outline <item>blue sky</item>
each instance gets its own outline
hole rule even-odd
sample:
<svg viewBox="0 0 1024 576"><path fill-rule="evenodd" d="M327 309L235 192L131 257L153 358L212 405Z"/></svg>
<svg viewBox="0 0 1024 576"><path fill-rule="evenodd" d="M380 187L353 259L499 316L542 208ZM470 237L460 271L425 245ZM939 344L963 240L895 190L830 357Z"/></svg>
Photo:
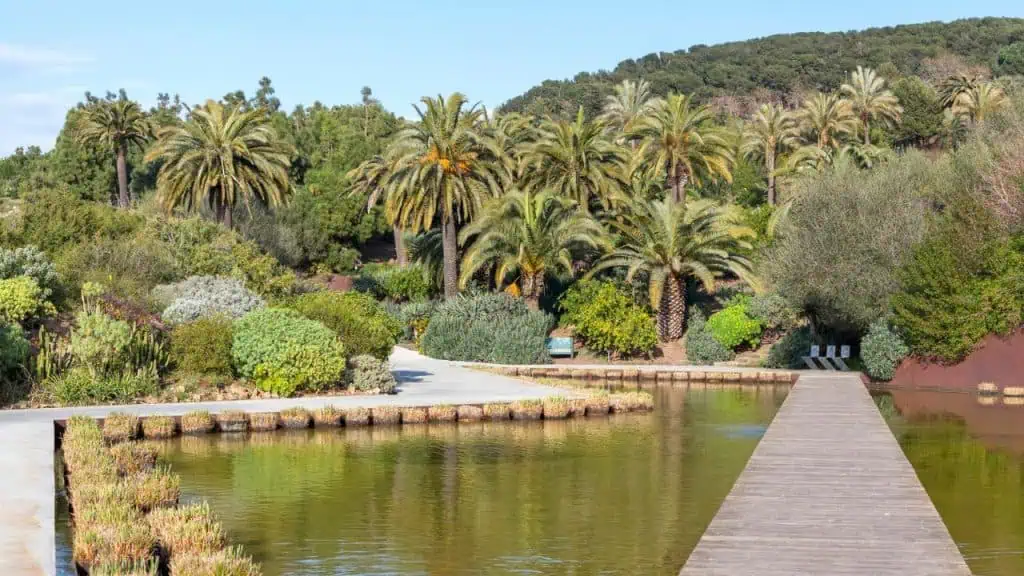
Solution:
<svg viewBox="0 0 1024 576"><path fill-rule="evenodd" d="M845 2L778 0L767 10L763 1L734 0L730 2L566 0L499 2L384 0L291 0L222 0L157 2L109 0L104 2L0 0L0 155L30 143L50 149L68 108L80 100L85 89L100 94L122 87L148 107L159 92L179 93L190 104L240 88L251 94L260 76L269 75L285 108L318 100L328 104L357 102L361 86L369 85L387 108L406 116L421 95L461 91L491 107L546 79L569 77L580 71L614 67L620 60L645 54L787 32L852 30L869 27L977 16L1024 16L1022 0L864 0Z"/></svg>

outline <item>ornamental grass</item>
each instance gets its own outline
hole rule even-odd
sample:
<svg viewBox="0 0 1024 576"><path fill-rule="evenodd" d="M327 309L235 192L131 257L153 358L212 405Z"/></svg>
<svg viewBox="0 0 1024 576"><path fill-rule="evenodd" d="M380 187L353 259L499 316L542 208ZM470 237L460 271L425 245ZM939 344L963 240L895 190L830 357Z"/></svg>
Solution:
<svg viewBox="0 0 1024 576"><path fill-rule="evenodd" d="M569 408L569 417L582 417L586 416L587 402L586 398L573 398L568 400Z"/></svg>
<svg viewBox="0 0 1024 576"><path fill-rule="evenodd" d="M633 391L629 392L610 394L608 397L611 411L617 413L640 411L645 411L653 409L653 397L650 393L641 391Z"/></svg>
<svg viewBox="0 0 1024 576"><path fill-rule="evenodd" d="M348 427L367 426L370 422L370 409L359 407L357 408L344 409L343 414L344 425Z"/></svg>
<svg viewBox="0 0 1024 576"><path fill-rule="evenodd" d="M549 420L565 419L569 416L571 407L568 399L559 396L547 397L542 401L543 413L544 419Z"/></svg>
<svg viewBox="0 0 1024 576"><path fill-rule="evenodd" d="M446 405L440 405L438 406L431 406L427 408L427 418L429 422L434 422L438 423L447 422L453 422L457 420L458 412L454 406Z"/></svg>
<svg viewBox="0 0 1024 576"><path fill-rule="evenodd" d="M262 432L273 431L277 429L279 425L279 419L277 413L255 413L249 415L249 429L254 432Z"/></svg>
<svg viewBox="0 0 1024 576"><path fill-rule="evenodd" d="M398 407L390 406L380 406L372 408L372 421L374 425L392 425L400 423L401 411Z"/></svg>
<svg viewBox="0 0 1024 576"><path fill-rule="evenodd" d="M133 565L107 564L92 567L89 572L89 576L159 576L159 562L152 560Z"/></svg>
<svg viewBox="0 0 1024 576"><path fill-rule="evenodd" d="M313 421L315 427L338 427L342 425L343 413L340 409L330 405L319 408L312 413Z"/></svg>
<svg viewBox="0 0 1024 576"><path fill-rule="evenodd" d="M586 399L586 416L605 416L609 414L610 410L610 404L609 395L606 393L594 393Z"/></svg>
<svg viewBox="0 0 1024 576"><path fill-rule="evenodd" d="M483 416L485 420L508 420L510 417L510 405L503 403L493 403L483 405Z"/></svg>
<svg viewBox="0 0 1024 576"><path fill-rule="evenodd" d="M123 476L133 475L154 469L158 455L157 449L150 444L135 442L124 442L110 448L110 454L113 458L119 474Z"/></svg>
<svg viewBox="0 0 1024 576"><path fill-rule="evenodd" d="M151 471L133 476L126 479L130 483L135 505L144 512L176 505L180 497L180 477L176 474L171 473L168 468L156 468Z"/></svg>
<svg viewBox="0 0 1024 576"><path fill-rule="evenodd" d="M204 503L179 507L154 510L147 518L165 557L173 557L180 554L205 554L214 553L224 548L226 544L226 538L222 527L214 518L208 504Z"/></svg>
<svg viewBox="0 0 1024 576"><path fill-rule="evenodd" d="M170 576L261 576L260 567L238 549L228 548L212 554L181 554L173 557L170 564Z"/></svg>
<svg viewBox="0 0 1024 576"><path fill-rule="evenodd" d="M543 403L539 400L520 400L512 403L510 409L513 420L538 420L542 418L543 414Z"/></svg>
<svg viewBox="0 0 1024 576"><path fill-rule="evenodd" d="M104 419L103 428L103 436L108 442L113 443L120 442L136 438L139 430L139 418L133 415L122 413L111 413Z"/></svg>
<svg viewBox="0 0 1024 576"><path fill-rule="evenodd" d="M428 412L426 408L422 407L405 407L401 409L401 420L403 424L420 424L428 422Z"/></svg>
<svg viewBox="0 0 1024 576"><path fill-rule="evenodd" d="M456 409L458 422L471 422L483 420L483 410L481 407L472 405L461 405Z"/></svg>
<svg viewBox="0 0 1024 576"><path fill-rule="evenodd" d="M247 432L248 428L248 416L244 411L231 410L219 413L215 417L217 426L222 432L235 433Z"/></svg>
<svg viewBox="0 0 1024 576"><path fill-rule="evenodd" d="M306 409L299 407L293 407L280 412L280 419L284 428L296 429L309 428L311 421L311 415Z"/></svg>
<svg viewBox="0 0 1024 576"><path fill-rule="evenodd" d="M181 429L183 434L207 434L215 430L216 422L208 411L194 411L187 413L181 417Z"/></svg>
<svg viewBox="0 0 1024 576"><path fill-rule="evenodd" d="M174 437L177 431L177 425L173 417L165 416L157 416L143 419L141 424L143 437L150 439L164 439Z"/></svg>

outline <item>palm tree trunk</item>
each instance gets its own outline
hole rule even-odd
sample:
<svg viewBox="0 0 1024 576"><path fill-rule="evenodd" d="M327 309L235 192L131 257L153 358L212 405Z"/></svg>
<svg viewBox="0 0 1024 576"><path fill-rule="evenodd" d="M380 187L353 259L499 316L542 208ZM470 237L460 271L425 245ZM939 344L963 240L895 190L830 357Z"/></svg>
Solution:
<svg viewBox="0 0 1024 576"><path fill-rule="evenodd" d="M771 151L766 155L767 181L767 200L769 205L774 206L776 203L776 187L775 164L776 159L773 151Z"/></svg>
<svg viewBox="0 0 1024 576"><path fill-rule="evenodd" d="M529 275L524 275L523 282L523 295L529 309L535 311L540 309L539 303L540 299L543 294L545 286L545 280L542 272Z"/></svg>
<svg viewBox="0 0 1024 576"><path fill-rule="evenodd" d="M664 342L679 340L683 334L685 311L685 285L681 279L670 275L666 280L658 312L658 327L659 339Z"/></svg>
<svg viewBox="0 0 1024 576"><path fill-rule="evenodd" d="M401 267L406 267L408 263L408 253L404 241L404 233L398 225L393 225L393 234L395 246L397 263Z"/></svg>
<svg viewBox="0 0 1024 576"><path fill-rule="evenodd" d="M116 166L119 194L119 206L122 208L128 208L130 203L128 184L128 180L126 156L127 150L124 144L117 145Z"/></svg>
<svg viewBox="0 0 1024 576"><path fill-rule="evenodd" d="M445 298L449 299L458 295L458 261L457 232L454 220L455 219L449 216L443 221L442 228L444 290Z"/></svg>
<svg viewBox="0 0 1024 576"><path fill-rule="evenodd" d="M688 176L682 168L678 166L673 169L670 169L669 182L672 192L672 199L674 202L681 203L685 202L685 187L688 182Z"/></svg>
<svg viewBox="0 0 1024 576"><path fill-rule="evenodd" d="M870 130L869 119L866 117L863 118L864 130L864 145L868 147L871 143L870 136Z"/></svg>

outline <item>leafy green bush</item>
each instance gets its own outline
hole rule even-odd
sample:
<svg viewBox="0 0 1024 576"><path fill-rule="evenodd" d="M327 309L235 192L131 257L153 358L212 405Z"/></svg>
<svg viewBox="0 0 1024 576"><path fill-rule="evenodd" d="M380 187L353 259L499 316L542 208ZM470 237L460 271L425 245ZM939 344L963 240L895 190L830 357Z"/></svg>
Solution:
<svg viewBox="0 0 1024 576"><path fill-rule="evenodd" d="M421 349L428 356L450 360L473 361L515 364L548 363L550 359L546 347L547 334L551 327L551 318L543 313L529 310L524 302L507 294L485 293L451 299L438 305L421 340Z"/></svg>
<svg viewBox="0 0 1024 576"><path fill-rule="evenodd" d="M777 332L785 332L796 326L798 319L797 312L791 308L786 300L776 292L752 296L746 307L747 314L760 322L766 331Z"/></svg>
<svg viewBox="0 0 1024 576"><path fill-rule="evenodd" d="M733 351L742 346L755 347L759 344L762 331L762 326L760 321L750 317L747 313L747 307L742 304L736 304L725 308L713 314L707 319L705 327L718 342L728 350Z"/></svg>
<svg viewBox="0 0 1024 576"><path fill-rule="evenodd" d="M687 359L689 363L700 365L710 365L732 359L733 355L732 351L721 344L712 334L707 326L707 321L701 311L696 308L692 308L689 313L688 328L685 339Z"/></svg>
<svg viewBox="0 0 1024 576"><path fill-rule="evenodd" d="M264 306L264 300L247 289L239 279L207 276L193 276L177 284L157 287L154 291L155 297L163 301L169 297L174 299L162 314L162 318L169 323L187 322L206 317L221 315L231 318L240 318L250 311Z"/></svg>
<svg viewBox="0 0 1024 576"><path fill-rule="evenodd" d="M387 359L402 332L402 327L398 320L389 315L381 305L369 295L355 292L344 293L323 291L305 294L294 299L288 306L308 318L318 321L335 331L345 346L346 351L353 356L368 354L383 360Z"/></svg>
<svg viewBox="0 0 1024 576"><path fill-rule="evenodd" d="M97 310L82 310L75 317L76 326L72 331L70 337L71 354L76 362L88 368L93 375L108 373L121 368L126 361L133 334L132 327L127 322L116 320Z"/></svg>
<svg viewBox="0 0 1024 576"><path fill-rule="evenodd" d="M56 314L56 308L45 298L43 289L39 285L34 278L27 276L20 276L13 278L0 280L0 321L8 323L20 323L39 318Z"/></svg>
<svg viewBox="0 0 1024 576"><path fill-rule="evenodd" d="M909 353L909 349L900 337L892 331L885 320L879 320L870 327L868 332L861 342L860 351L860 357L864 364L867 374L874 379L887 381L892 379L899 364Z"/></svg>
<svg viewBox="0 0 1024 576"><path fill-rule="evenodd" d="M376 390L383 394L389 394L394 393L397 385L396 381L387 362L366 354L353 356L348 363L345 379L353 389L360 391Z"/></svg>
<svg viewBox="0 0 1024 576"><path fill-rule="evenodd" d="M25 198L24 209L17 231L19 238L24 244L36 246L50 254L55 254L66 246L102 239L118 239L130 235L143 226L145 219L136 213L117 209L105 203L83 201L70 191L49 189L34 192Z"/></svg>
<svg viewBox="0 0 1024 576"><path fill-rule="evenodd" d="M319 391L341 382L345 366L345 349L333 331L317 321L311 320L293 310L267 308L251 312L235 323L232 347L233 363L239 374L254 381L261 389L283 396L289 396L298 391Z"/></svg>
<svg viewBox="0 0 1024 576"><path fill-rule="evenodd" d="M588 348L597 352L623 357L650 353L657 344L657 334L654 320L643 308L633 303L628 294L610 282L581 281L568 290L559 302L563 311L562 322L573 325L575 333Z"/></svg>
<svg viewBox="0 0 1024 576"><path fill-rule="evenodd" d="M55 256L56 267L69 288L69 296L75 298L75 288L89 282L102 283L119 296L138 301L144 301L154 286L179 279L178 266L165 244L144 233L137 233L121 239L100 239L67 246Z"/></svg>
<svg viewBox="0 0 1024 576"><path fill-rule="evenodd" d="M186 373L230 376L232 372L232 320L223 316L214 316L175 326L170 337L170 357L178 369Z"/></svg>
<svg viewBox="0 0 1024 576"><path fill-rule="evenodd" d="M80 405L110 403L126 403L157 393L159 380L157 373L150 369L144 369L106 374L92 373L87 367L79 366L47 379L43 386L55 401L63 405Z"/></svg>
<svg viewBox="0 0 1024 576"><path fill-rule="evenodd" d="M808 326L803 326L787 333L776 343L772 346L764 363L765 367L783 369L798 369L806 366L802 358L810 353L810 347L816 343Z"/></svg>
<svg viewBox="0 0 1024 576"><path fill-rule="evenodd" d="M48 300L53 301L55 294L60 291L61 286L59 277L55 266L43 252L34 246L27 246L15 249L0 249L0 279L10 279L21 276L27 276L35 280L41 290L41 297Z"/></svg>
<svg viewBox="0 0 1024 576"><path fill-rule="evenodd" d="M29 344L24 336L20 327L16 325L0 324L0 379L9 380L16 378L24 365L29 353Z"/></svg>
<svg viewBox="0 0 1024 576"><path fill-rule="evenodd" d="M355 289L372 294L379 299L386 299L396 302L419 301L425 300L430 296L431 288L423 269L419 266L409 265L403 268L391 265L375 264L367 264L361 271L355 282Z"/></svg>
<svg viewBox="0 0 1024 576"><path fill-rule="evenodd" d="M409 341L418 342L422 336L429 324L430 319L437 305L436 301L422 301L420 302L409 302L401 305L396 316L404 331L404 338Z"/></svg>
<svg viewBox="0 0 1024 576"><path fill-rule="evenodd" d="M913 259L901 272L902 291L893 298L893 322L915 355L954 362L969 354L984 337L990 334L1006 334L1019 327L1024 319L1024 239L988 241L977 253L965 249L955 229L934 235L915 252Z"/></svg>

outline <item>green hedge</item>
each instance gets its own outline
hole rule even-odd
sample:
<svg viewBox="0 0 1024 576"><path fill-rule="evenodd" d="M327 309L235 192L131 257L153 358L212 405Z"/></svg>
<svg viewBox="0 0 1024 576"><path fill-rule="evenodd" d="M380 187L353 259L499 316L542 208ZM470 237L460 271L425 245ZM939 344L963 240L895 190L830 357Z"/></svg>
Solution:
<svg viewBox="0 0 1024 576"><path fill-rule="evenodd" d="M623 357L649 354L657 346L657 333L654 320L646 310L633 302L629 295L612 283L589 280L585 280L577 283L564 294L560 301L560 307L563 311L562 324L574 326L574 334L590 349L596 352Z"/></svg>
<svg viewBox="0 0 1024 576"><path fill-rule="evenodd" d="M341 383L345 367L345 349L335 333L321 323L304 317L294 310L268 308L251 312L235 323L232 347L233 364L240 375L253 380L260 389L283 396L291 396L297 391L319 391Z"/></svg>
<svg viewBox="0 0 1024 576"><path fill-rule="evenodd" d="M742 346L755 347L759 344L762 331L762 325L760 321L750 317L747 313L747 308L745 304L734 304L717 312L707 319L706 328L719 343L730 351L734 351Z"/></svg>
<svg viewBox="0 0 1024 576"><path fill-rule="evenodd" d="M499 294L488 293L455 298L444 302L436 308L421 339L421 350L428 356L449 360L474 361L504 364L534 364L551 362L546 347L546 339L552 325L552 319L542 312L530 311L522 300L503 293Z"/></svg>
<svg viewBox="0 0 1024 576"><path fill-rule="evenodd" d="M232 375L232 343L233 339L232 322L229 318L222 316L214 316L175 326L171 334L170 343L170 351L172 360L179 370L185 373L227 376Z"/></svg>
<svg viewBox="0 0 1024 576"><path fill-rule="evenodd" d="M360 291L369 293L380 299L386 299L396 302L419 301L428 299L431 294L431 286L424 271L420 266L410 265L403 268L391 265L379 264L366 264L355 281L355 288Z"/></svg>
<svg viewBox="0 0 1024 576"><path fill-rule="evenodd" d="M320 322L335 332L344 344L347 353L351 356L369 354L381 360L387 359L403 330L401 323L393 317L371 296L356 292L343 293L326 291L304 294L294 299L288 306L310 319Z"/></svg>

